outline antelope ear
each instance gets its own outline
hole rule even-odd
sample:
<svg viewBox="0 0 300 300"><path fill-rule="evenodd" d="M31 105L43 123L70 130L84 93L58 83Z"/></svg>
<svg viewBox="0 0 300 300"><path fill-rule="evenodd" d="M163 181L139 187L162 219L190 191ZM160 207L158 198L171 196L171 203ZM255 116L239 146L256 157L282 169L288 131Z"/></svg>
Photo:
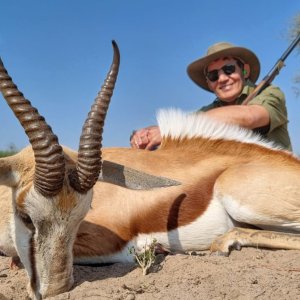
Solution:
<svg viewBox="0 0 300 300"><path fill-rule="evenodd" d="M102 169L100 174L98 180L101 181L114 184L131 189L136 190L150 190L156 188L167 187L174 186L182 184L177 181L163 177L156 176L145 173L113 162L107 161L103 161Z"/></svg>
<svg viewBox="0 0 300 300"><path fill-rule="evenodd" d="M0 185L3 185L11 187L16 186L18 182L18 178L17 171L16 173L13 169L13 162L11 158L11 157L0 158Z"/></svg>

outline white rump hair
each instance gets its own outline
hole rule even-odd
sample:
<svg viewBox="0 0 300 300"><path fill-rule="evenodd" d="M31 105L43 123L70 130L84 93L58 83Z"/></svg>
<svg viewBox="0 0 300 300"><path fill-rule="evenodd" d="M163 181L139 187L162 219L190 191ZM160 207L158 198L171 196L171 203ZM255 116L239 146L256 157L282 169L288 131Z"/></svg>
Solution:
<svg viewBox="0 0 300 300"><path fill-rule="evenodd" d="M171 108L169 109L162 109L157 112L157 119L160 130L163 137L170 137L176 139L202 137L212 139L219 139L232 140L246 143L257 144L269 148L282 150L282 147L280 147L274 143L266 140L258 134L253 133L253 131L241 127L237 125L220 122L207 116L203 113L187 112L177 109Z"/></svg>

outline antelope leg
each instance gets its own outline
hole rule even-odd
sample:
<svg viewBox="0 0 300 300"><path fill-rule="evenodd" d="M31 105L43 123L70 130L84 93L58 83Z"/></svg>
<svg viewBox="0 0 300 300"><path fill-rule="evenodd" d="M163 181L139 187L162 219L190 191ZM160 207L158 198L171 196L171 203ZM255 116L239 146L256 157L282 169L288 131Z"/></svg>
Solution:
<svg viewBox="0 0 300 300"><path fill-rule="evenodd" d="M264 248L277 249L296 250L300 250L300 234L296 234L279 232L262 230L244 228L240 228L236 227L214 240L215 241L211 244L210 251L213 253L220 255L228 256L231 250L234 249L240 250L244 246L249 247Z"/></svg>

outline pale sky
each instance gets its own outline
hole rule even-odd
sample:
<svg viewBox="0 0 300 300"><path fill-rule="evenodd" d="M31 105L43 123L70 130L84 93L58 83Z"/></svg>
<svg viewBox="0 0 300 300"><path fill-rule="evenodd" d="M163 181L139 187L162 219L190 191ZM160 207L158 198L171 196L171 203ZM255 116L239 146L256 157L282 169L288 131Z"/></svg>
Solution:
<svg viewBox="0 0 300 300"><path fill-rule="evenodd" d="M189 79L186 72L187 65L204 54L210 45L220 41L226 41L252 49L261 60L261 75L258 82L266 75L289 45L287 34L293 18L300 10L300 1L265 1L261 0L243 1L237 0L217 1L183 0L46 0L6 1L0 0L0 55L8 71L19 88L46 119L61 143L77 150L82 125L111 64L112 54L111 39L117 40L121 53L121 65L118 79L105 125L103 146L129 146L129 136L132 130L149 125L156 124L156 111L161 108L175 107L187 111L193 111L209 103L214 99L214 95L202 90ZM286 96L289 118L289 125L294 151L300 155L300 97L296 97L293 80L300 71L299 54L294 50L286 61L286 66L272 83L281 87ZM0 95L0 149L7 149L12 142L19 150L28 144L28 139L2 97Z"/></svg>

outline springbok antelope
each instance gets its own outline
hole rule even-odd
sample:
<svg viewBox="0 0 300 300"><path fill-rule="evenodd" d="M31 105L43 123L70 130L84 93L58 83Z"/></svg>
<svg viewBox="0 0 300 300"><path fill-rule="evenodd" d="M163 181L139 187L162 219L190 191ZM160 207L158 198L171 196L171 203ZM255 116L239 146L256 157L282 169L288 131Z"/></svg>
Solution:
<svg viewBox="0 0 300 300"><path fill-rule="evenodd" d="M287 249L300 249L300 160L249 131L235 126L217 123L201 114L186 114L175 110L161 111L157 119L163 136L163 142L158 150L150 152L143 150L124 148L101 149L103 123L116 80L119 66L119 50L114 42L114 57L110 70L83 126L78 153L61 146L45 120L17 88L1 62L0 67L0 87L4 97L26 132L31 145L13 156L0 159L0 179L1 185L0 198L2 213L0 220L0 250L8 256L19 256L29 276L29 294L35 300L64 292L70 289L73 283L72 270L73 263L92 263L133 261L132 255L128 255L128 248L133 246L140 250L155 239L164 249L174 252L210 249L215 252L227 255L232 247L253 246Z"/></svg>

